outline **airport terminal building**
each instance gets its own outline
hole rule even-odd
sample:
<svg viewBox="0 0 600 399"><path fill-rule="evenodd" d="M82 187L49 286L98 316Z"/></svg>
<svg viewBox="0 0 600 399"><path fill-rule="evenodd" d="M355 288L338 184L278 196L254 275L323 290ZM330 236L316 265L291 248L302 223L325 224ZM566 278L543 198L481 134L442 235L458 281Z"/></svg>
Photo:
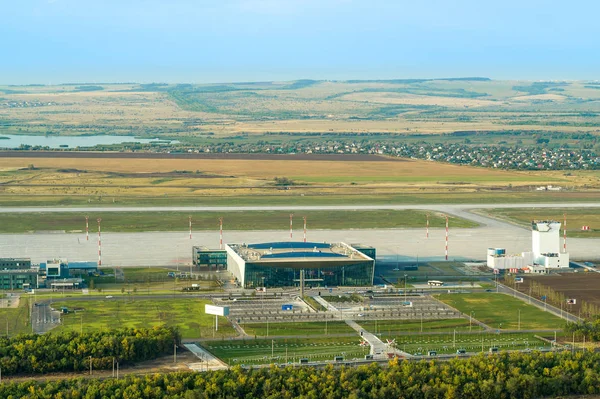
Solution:
<svg viewBox="0 0 600 399"><path fill-rule="evenodd" d="M299 286L301 271L304 270L304 283L308 286L373 286L375 259L346 243L288 242L274 242L270 243L246 244L226 244L228 270L232 273L240 286L246 288L269 287L288 287Z"/></svg>

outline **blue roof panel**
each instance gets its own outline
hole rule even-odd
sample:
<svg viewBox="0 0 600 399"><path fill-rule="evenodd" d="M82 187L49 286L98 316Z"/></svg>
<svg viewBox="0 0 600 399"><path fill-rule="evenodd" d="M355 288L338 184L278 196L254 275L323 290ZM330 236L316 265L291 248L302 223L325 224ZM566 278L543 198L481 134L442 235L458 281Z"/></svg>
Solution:
<svg viewBox="0 0 600 399"><path fill-rule="evenodd" d="M345 257L344 255L336 253L326 252L315 252L312 251L308 252L285 252L272 254L268 254L262 255L261 259L278 258L299 258L322 257Z"/></svg>
<svg viewBox="0 0 600 399"><path fill-rule="evenodd" d="M307 242L273 242L269 243L248 244L248 248L255 249L288 249L313 249L316 247L317 249L322 248L330 248L331 245L327 243Z"/></svg>

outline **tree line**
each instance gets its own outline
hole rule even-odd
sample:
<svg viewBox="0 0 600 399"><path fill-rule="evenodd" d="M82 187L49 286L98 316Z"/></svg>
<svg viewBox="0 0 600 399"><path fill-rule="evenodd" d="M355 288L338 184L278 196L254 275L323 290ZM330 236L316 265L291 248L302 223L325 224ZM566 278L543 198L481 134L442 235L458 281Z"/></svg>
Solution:
<svg viewBox="0 0 600 399"><path fill-rule="evenodd" d="M392 360L387 368L373 364L356 367L335 368L331 365L321 369L306 367L267 368L246 370L237 366L230 369L203 373L182 372L141 376L128 376L122 379L72 379L40 382L32 381L0 384L0 397L9 399L24 398L98 399L103 398L171 398L175 399L216 398L270 398L340 399L345 398L462 398L466 399L491 398L535 398L577 394L600 394L600 355L592 352L562 353L520 353L514 352L495 355L480 355L470 358L445 361L424 361L416 362Z"/></svg>
<svg viewBox="0 0 600 399"><path fill-rule="evenodd" d="M156 358L160 356L173 353L174 344L179 345L180 341L180 333L174 327L156 327L148 329L126 328L100 332L80 333L72 332L50 333L41 335L31 334L21 334L12 338L0 337L0 364L2 375L81 371L89 368L91 363L93 369L111 369L115 360L124 365Z"/></svg>

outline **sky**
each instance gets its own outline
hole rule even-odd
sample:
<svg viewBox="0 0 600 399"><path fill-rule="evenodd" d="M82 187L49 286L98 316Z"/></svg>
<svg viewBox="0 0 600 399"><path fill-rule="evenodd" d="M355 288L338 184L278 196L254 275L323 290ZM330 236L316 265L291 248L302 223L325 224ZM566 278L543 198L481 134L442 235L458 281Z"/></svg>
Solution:
<svg viewBox="0 0 600 399"><path fill-rule="evenodd" d="M0 84L54 84L72 82L183 82L194 83L318 79L327 80L456 77L476 76L498 79L555 80L600 80L600 26L597 22L600 6L598 1L507 0L212 0L0 0Z"/></svg>

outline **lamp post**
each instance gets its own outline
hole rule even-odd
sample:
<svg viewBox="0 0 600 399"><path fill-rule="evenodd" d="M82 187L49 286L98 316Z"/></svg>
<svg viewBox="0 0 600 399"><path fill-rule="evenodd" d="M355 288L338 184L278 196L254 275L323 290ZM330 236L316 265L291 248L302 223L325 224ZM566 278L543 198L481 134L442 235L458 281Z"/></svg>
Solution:
<svg viewBox="0 0 600 399"><path fill-rule="evenodd" d="M407 274L404 274L404 278L405 282L404 287L404 293L405 301L403 302L406 302L407 298L406 287L407 289Z"/></svg>
<svg viewBox="0 0 600 399"><path fill-rule="evenodd" d="M470 321L469 330L471 333L472 329L472 320L474 312L474 311L471 310L470 312L470 316L469 323Z"/></svg>

